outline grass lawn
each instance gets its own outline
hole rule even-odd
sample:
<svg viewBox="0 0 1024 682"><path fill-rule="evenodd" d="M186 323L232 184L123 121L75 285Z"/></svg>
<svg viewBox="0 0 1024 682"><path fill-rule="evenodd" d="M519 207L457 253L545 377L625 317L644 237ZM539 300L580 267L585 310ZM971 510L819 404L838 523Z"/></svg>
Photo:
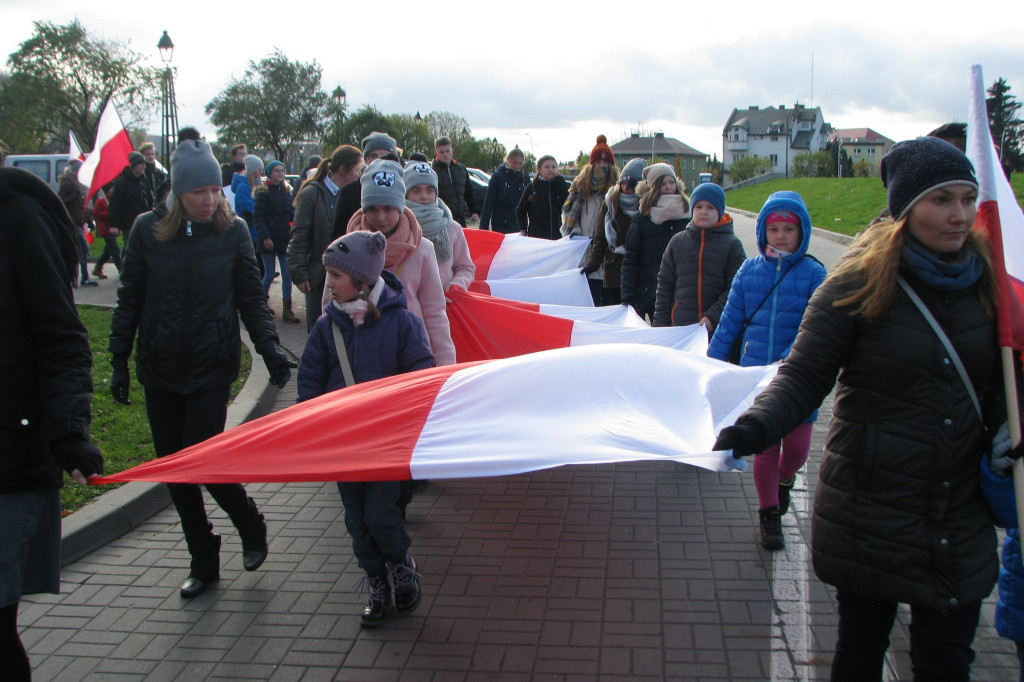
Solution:
<svg viewBox="0 0 1024 682"><path fill-rule="evenodd" d="M814 225L820 228L848 235L854 235L865 227L887 203L886 193L879 178L857 178L847 179L825 178L802 178L773 180L742 189L728 191L726 195L727 205L757 213L770 194L777 191L788 190L798 192L806 203ZM1011 176L1011 184L1019 204L1024 206L1024 174L1014 172Z"/></svg>
<svg viewBox="0 0 1024 682"><path fill-rule="evenodd" d="M108 389L110 374L109 354L107 350L112 308L79 305L79 314L88 331L93 357L93 378L94 388L91 431L94 441L103 453L105 473L119 472L153 458L152 441L145 408L144 391L135 378L134 358L130 359L129 364L132 379L131 406L115 404ZM95 486L80 486L65 475L66 484L62 490L62 507L65 514L75 511L96 497L115 487L111 485ZM239 392L251 368L251 356L243 344L242 369L239 380L232 386L232 398Z"/></svg>
<svg viewBox="0 0 1024 682"><path fill-rule="evenodd" d="M758 211L772 192L786 190L798 192L806 203L814 226L848 235L853 235L865 228L886 204L886 192L878 178L803 178L773 180L742 189L728 191L726 197L727 205L754 212Z"/></svg>

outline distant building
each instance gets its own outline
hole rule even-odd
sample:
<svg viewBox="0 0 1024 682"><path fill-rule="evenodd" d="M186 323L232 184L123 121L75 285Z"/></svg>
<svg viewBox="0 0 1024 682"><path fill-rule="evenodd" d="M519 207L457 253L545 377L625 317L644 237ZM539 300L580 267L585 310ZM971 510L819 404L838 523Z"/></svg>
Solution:
<svg viewBox="0 0 1024 682"><path fill-rule="evenodd" d="M856 128L854 129L836 129L829 135L829 141L839 141L843 150L855 165L862 160L866 161L870 167L872 176L877 176L880 159L893 147L894 141L869 128Z"/></svg>
<svg viewBox="0 0 1024 682"><path fill-rule="evenodd" d="M652 136L643 136L637 133L610 146L616 158L616 165L621 169L630 159L641 158L649 161L654 158L673 165L688 189L694 188L699 182L699 176L708 163L709 156L674 138L666 137L661 131Z"/></svg>
<svg viewBox="0 0 1024 682"><path fill-rule="evenodd" d="M723 130L723 163L726 174L734 161L748 157L769 158L772 164L772 172L787 173L792 166L793 157L799 154L815 153L826 146L832 127L824 121L820 107L809 108L797 103L793 108L787 109L785 105L763 108L751 106L746 109L734 109Z"/></svg>

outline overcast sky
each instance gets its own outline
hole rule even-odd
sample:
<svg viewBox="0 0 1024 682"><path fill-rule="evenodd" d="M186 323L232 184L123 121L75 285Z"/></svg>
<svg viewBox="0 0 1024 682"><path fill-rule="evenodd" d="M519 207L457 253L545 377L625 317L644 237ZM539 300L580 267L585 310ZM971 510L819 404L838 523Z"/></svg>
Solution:
<svg viewBox="0 0 1024 682"><path fill-rule="evenodd" d="M323 68L323 88L329 92L338 84L346 90L351 111L372 103L386 114L448 110L466 118L476 137L495 136L503 143L567 160L592 147L599 132L614 143L639 125L646 131L662 131L706 153L722 155L722 129L734 107L804 104L821 107L826 121L838 128L869 127L897 141L924 134L943 123L966 118L970 64L981 63L987 86L998 77L1006 77L1018 99L1024 101L1024 14L1015 2L983 0L940 7L932 2L924 15L894 2L849 2L850 14L844 14L839 3L693 2L689 3L497 2L344 2L216 3L182 0L164 5L123 0L95 2L0 0L0 53L5 57L31 36L35 19L64 24L77 16L93 35L122 41L161 64L155 45L165 29L175 43L176 90L180 125L193 125L212 138L216 132L206 119L203 107L234 78L243 76L247 64L280 49L290 60L317 61ZM160 128L154 111L153 131Z"/></svg>

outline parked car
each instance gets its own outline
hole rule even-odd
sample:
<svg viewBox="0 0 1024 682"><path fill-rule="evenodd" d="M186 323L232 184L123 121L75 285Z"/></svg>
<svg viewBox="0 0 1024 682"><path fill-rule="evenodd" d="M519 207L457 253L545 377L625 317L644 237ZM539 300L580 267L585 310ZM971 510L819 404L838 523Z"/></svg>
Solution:
<svg viewBox="0 0 1024 682"><path fill-rule="evenodd" d="M478 209L482 209L485 197L490 179L490 175L479 169L466 167L469 179L473 186L474 196Z"/></svg>

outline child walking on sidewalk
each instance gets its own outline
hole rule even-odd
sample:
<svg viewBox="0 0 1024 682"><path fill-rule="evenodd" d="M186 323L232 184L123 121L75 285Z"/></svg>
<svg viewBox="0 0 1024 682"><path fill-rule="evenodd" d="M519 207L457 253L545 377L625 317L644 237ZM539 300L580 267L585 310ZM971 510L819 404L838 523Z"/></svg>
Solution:
<svg viewBox="0 0 1024 682"><path fill-rule="evenodd" d="M742 366L765 365L782 361L788 356L810 297L824 280L826 272L821 263L806 253L811 235L811 221L803 200L794 192L783 191L771 194L756 218L756 237L760 254L744 261L733 279L725 307L708 349L709 357L736 362ZM807 460L815 412L806 421L754 458L754 477L759 499L761 545L771 551L784 547L781 518L788 510L796 473ZM733 352L734 347L739 350L738 357Z"/></svg>
<svg viewBox="0 0 1024 682"><path fill-rule="evenodd" d="M383 270L387 240L381 232L354 231L330 243L323 256L330 299L309 335L298 371L298 401L304 401L350 385L435 366L422 321L407 309L403 286L394 274ZM416 563L407 552L412 542L405 530L398 502L400 481L337 483L345 510L345 521L359 566L366 572L365 583L369 598L360 618L363 627L381 626L393 601L399 615L409 614L419 605L420 593Z"/></svg>

